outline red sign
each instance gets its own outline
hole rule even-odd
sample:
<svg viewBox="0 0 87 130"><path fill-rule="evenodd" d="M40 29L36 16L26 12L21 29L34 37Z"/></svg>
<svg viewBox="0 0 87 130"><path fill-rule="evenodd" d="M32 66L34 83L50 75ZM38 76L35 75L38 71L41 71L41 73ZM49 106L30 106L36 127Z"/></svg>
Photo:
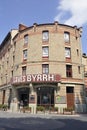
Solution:
<svg viewBox="0 0 87 130"><path fill-rule="evenodd" d="M31 82L59 82L61 80L61 76L57 74L28 74L30 75L21 76L17 76L12 78L12 84L18 83Z"/></svg>

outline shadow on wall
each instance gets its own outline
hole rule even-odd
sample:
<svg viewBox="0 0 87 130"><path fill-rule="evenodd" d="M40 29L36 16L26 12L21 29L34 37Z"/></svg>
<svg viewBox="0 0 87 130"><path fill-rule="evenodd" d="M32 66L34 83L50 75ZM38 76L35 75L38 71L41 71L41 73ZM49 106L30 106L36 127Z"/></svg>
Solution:
<svg viewBox="0 0 87 130"><path fill-rule="evenodd" d="M81 91L79 96L79 94L76 95L75 100L75 111L78 113L86 113L87 111L86 106L86 102L84 94L85 93ZM80 99L80 97L81 97L81 98ZM82 100L82 98L83 98L83 99ZM83 103L83 101L84 101L84 102Z"/></svg>

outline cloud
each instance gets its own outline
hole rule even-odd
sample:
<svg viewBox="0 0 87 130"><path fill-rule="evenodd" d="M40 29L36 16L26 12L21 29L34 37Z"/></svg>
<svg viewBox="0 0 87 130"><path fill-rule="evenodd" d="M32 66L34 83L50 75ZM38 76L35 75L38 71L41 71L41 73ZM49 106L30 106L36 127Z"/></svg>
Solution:
<svg viewBox="0 0 87 130"><path fill-rule="evenodd" d="M63 22L65 24L72 25L76 25L81 26L85 24L86 22L87 24L87 0L60 0L57 8L58 12L57 16L53 19L60 22Z"/></svg>

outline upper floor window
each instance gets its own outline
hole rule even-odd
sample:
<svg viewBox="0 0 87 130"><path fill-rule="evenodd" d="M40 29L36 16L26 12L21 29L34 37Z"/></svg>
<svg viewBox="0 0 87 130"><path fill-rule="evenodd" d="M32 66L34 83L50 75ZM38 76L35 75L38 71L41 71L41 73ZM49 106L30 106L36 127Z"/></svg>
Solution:
<svg viewBox="0 0 87 130"><path fill-rule="evenodd" d="M15 55L13 55L13 64L15 61Z"/></svg>
<svg viewBox="0 0 87 130"><path fill-rule="evenodd" d="M79 56L79 49L77 49L77 56Z"/></svg>
<svg viewBox="0 0 87 130"><path fill-rule="evenodd" d="M11 72L11 76L13 77L13 69Z"/></svg>
<svg viewBox="0 0 87 130"><path fill-rule="evenodd" d="M27 58L27 49L25 50L23 50L23 59L26 60Z"/></svg>
<svg viewBox="0 0 87 130"><path fill-rule="evenodd" d="M43 64L42 67L42 73L48 74L49 72L49 65L47 64Z"/></svg>
<svg viewBox="0 0 87 130"><path fill-rule="evenodd" d="M71 58L71 49L66 47L65 50L65 57L67 58Z"/></svg>
<svg viewBox="0 0 87 130"><path fill-rule="evenodd" d="M16 42L14 42L13 47L13 52L15 52L16 48Z"/></svg>
<svg viewBox="0 0 87 130"><path fill-rule="evenodd" d="M23 66L22 69L22 75L26 75L26 66Z"/></svg>
<svg viewBox="0 0 87 130"><path fill-rule="evenodd" d="M80 75L81 71L80 66L78 66L78 72Z"/></svg>
<svg viewBox="0 0 87 130"><path fill-rule="evenodd" d="M46 47L42 47L42 56L44 57L48 57L49 55L49 50L48 46L44 46Z"/></svg>
<svg viewBox="0 0 87 130"><path fill-rule="evenodd" d="M70 40L70 33L68 32L64 32L64 40L65 42L69 42Z"/></svg>
<svg viewBox="0 0 87 130"><path fill-rule="evenodd" d="M28 44L28 35L25 35L24 38L24 44Z"/></svg>
<svg viewBox="0 0 87 130"><path fill-rule="evenodd" d="M42 33L42 37L43 41L48 41L49 39L49 32L47 31L43 31Z"/></svg>
<svg viewBox="0 0 87 130"><path fill-rule="evenodd" d="M72 77L72 65L66 65L66 77Z"/></svg>

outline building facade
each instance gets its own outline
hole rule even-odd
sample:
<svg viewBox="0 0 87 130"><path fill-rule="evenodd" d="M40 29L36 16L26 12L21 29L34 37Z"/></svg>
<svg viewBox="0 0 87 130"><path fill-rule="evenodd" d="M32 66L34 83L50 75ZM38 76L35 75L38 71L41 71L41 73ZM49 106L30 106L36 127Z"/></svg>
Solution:
<svg viewBox="0 0 87 130"><path fill-rule="evenodd" d="M68 108L74 107L76 112L85 112L86 110L85 98L84 91L84 78L83 71L84 73L84 68L82 64L82 55L81 40L82 28L77 28L75 25L74 27L66 25L60 24L57 22L53 22L55 23L39 24L33 24L33 26L28 27L24 25L20 24L18 30L12 30L15 31L13 37L11 32L6 36L0 47L0 104L4 104L7 103L10 107L12 99L17 99L15 100L19 101L23 100L24 106L30 105L29 106L35 109L37 105L38 106L43 106L47 107L51 106L55 106L61 109L61 108L70 107Z"/></svg>
<svg viewBox="0 0 87 130"><path fill-rule="evenodd" d="M85 54L83 54L82 61L82 62L84 66L84 82L85 84L84 83L85 87L86 97L86 103L87 101L87 55Z"/></svg>

